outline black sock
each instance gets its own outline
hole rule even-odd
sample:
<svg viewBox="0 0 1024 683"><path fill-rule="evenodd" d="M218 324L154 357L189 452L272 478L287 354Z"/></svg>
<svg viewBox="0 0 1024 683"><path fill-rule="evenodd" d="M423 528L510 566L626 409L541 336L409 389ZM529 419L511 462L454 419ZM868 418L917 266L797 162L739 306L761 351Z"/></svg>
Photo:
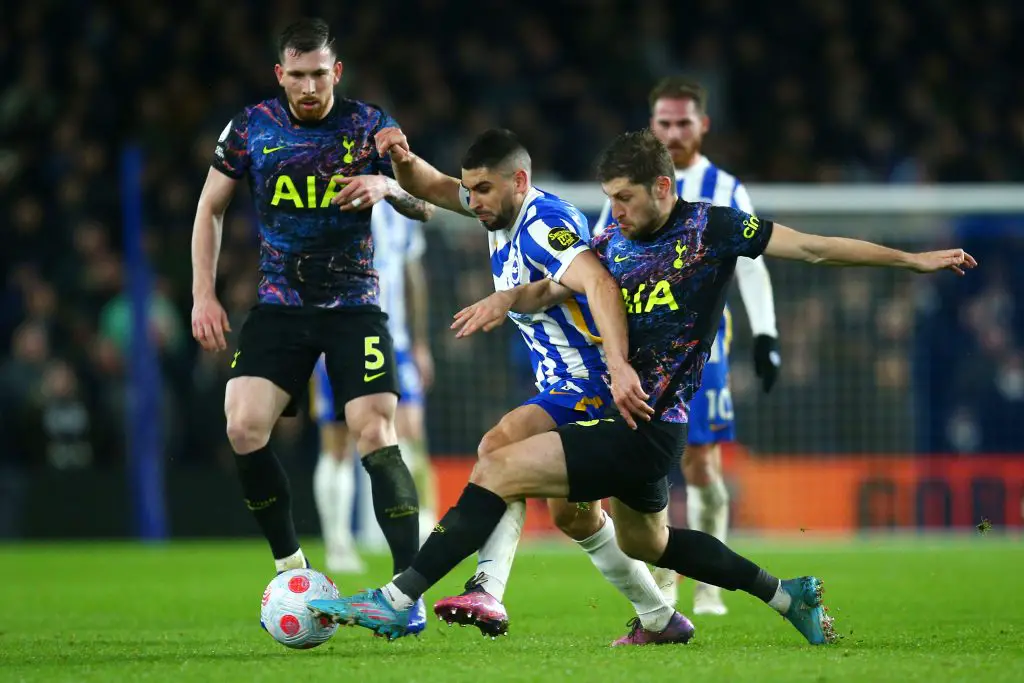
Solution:
<svg viewBox="0 0 1024 683"><path fill-rule="evenodd" d="M674 570L678 573L698 581L730 590L741 590L767 602L774 596L780 581L754 563L731 550L715 537L702 532L685 529L670 528L668 543L663 555L655 564Z"/></svg>
<svg viewBox="0 0 1024 683"><path fill-rule="evenodd" d="M507 504L499 495L470 482L464 490L457 504L446 513L418 553L410 569L400 574L393 582L404 593L413 599L418 598L465 559L475 552L486 542L507 509Z"/></svg>
<svg viewBox="0 0 1024 683"><path fill-rule="evenodd" d="M299 543L294 526L291 509L289 481L281 463L267 445L248 454L235 456L236 467L245 502L255 518L270 546L275 559L285 558L299 550Z"/></svg>
<svg viewBox="0 0 1024 683"><path fill-rule="evenodd" d="M402 457L398 446L389 446L370 453L361 459L363 466L370 478L375 516L393 556L393 574L398 573L409 567L419 547L419 508L418 497L413 478Z"/></svg>

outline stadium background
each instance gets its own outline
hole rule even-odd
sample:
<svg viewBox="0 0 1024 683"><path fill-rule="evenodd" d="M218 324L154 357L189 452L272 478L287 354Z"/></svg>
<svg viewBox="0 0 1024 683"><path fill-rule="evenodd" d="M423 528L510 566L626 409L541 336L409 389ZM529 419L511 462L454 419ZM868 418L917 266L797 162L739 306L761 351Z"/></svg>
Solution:
<svg viewBox="0 0 1024 683"><path fill-rule="evenodd" d="M468 139L487 126L506 125L521 133L533 155L538 185L568 189L592 219L598 211L589 166L596 151L617 132L646 125L646 92L660 75L681 72L699 77L712 91L707 155L747 183L758 212L808 230L858 235L913 249L959 244L975 254L983 266L964 280L878 271L819 269L771 261L784 363L782 380L767 397L755 389L743 305L734 305L733 390L742 446L726 453L736 528L758 532L970 527L988 518L996 528L1021 527L1024 510L1024 315L1019 304L1024 287L1024 185L1024 141L1024 82L1012 33L1024 13L1016 2L883 1L681 2L563 2L490 2L472 8L443 0L369 3L187 2L155 6L89 2L72 13L43 0L13 7L0 29L0 166L3 248L0 271L0 537L226 536L256 533L238 494L221 413L229 354L201 354L190 338L190 236L195 204L220 129L246 103L275 95L273 29L298 12L321 14L339 31L344 94L382 104L396 116L419 153L453 174ZM479 435L532 391L525 356L510 328L458 342L446 331L450 314L491 291L483 234L472 223L442 214L427 227L433 344L439 377L428 403L428 431L447 495L461 486ZM236 333L256 292L254 219L245 192L235 199L226 222L218 285ZM314 430L302 419L283 424L275 438L297 493L307 491L317 448ZM317 531L311 496L297 495L296 521L305 535ZM133 310L148 295L145 343L132 344Z"/></svg>

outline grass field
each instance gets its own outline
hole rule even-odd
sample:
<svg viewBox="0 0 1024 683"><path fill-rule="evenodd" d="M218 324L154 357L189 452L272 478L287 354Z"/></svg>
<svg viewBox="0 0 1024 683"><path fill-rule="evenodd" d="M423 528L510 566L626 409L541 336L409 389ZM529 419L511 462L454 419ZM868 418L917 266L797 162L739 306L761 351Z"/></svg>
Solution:
<svg viewBox="0 0 1024 683"><path fill-rule="evenodd" d="M739 541L734 546L782 577L814 572L826 580L826 598L843 639L835 646L815 649L804 644L798 633L761 603L741 593L726 594L729 616L696 618L697 637L687 646L610 649L607 644L626 630L630 607L602 580L583 553L564 545L523 547L506 598L511 617L510 637L490 641L473 629L450 628L432 620L424 636L387 643L360 629L343 629L328 643L312 651L291 651L273 642L258 626L259 599L272 569L263 542L175 543L160 547L98 543L0 546L0 681L471 681L580 680L691 681L1024 681L1024 541L990 536L949 540L895 539L846 543L813 541L778 543ZM372 558L372 577L335 577L344 593L379 583L390 568L386 558ZM427 596L430 600L460 589L471 567L467 563ZM322 559L319 547L307 547L314 563ZM683 584L683 612L689 605L689 584Z"/></svg>

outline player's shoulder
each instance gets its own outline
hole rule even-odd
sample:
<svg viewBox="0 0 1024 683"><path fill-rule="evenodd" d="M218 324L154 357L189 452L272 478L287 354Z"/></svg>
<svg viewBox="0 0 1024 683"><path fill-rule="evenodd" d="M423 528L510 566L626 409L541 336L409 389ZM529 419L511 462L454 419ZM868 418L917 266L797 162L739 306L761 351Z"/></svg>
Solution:
<svg viewBox="0 0 1024 683"><path fill-rule="evenodd" d="M391 118L383 107L375 103L349 98L339 98L337 103L340 122L355 120L370 127L378 126Z"/></svg>
<svg viewBox="0 0 1024 683"><path fill-rule="evenodd" d="M288 118L288 112L286 106L280 97L273 97L244 106L238 116L248 122L264 120L279 123L287 122Z"/></svg>
<svg viewBox="0 0 1024 683"><path fill-rule="evenodd" d="M562 228L567 228L583 236L588 234L589 230L588 222L584 214L571 203L551 193L536 188L536 194L528 204L523 220L524 225L528 227L531 232Z"/></svg>
<svg viewBox="0 0 1024 683"><path fill-rule="evenodd" d="M613 222L607 226L598 234L592 238L590 244L591 248L600 254L604 253L612 242L622 238L620 229L618 224Z"/></svg>

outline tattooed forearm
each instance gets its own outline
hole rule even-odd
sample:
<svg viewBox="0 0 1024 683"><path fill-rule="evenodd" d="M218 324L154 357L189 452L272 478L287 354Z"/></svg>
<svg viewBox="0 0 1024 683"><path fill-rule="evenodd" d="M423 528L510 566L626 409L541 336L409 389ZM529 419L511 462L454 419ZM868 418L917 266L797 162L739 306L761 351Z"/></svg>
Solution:
<svg viewBox="0 0 1024 683"><path fill-rule="evenodd" d="M388 183L390 191L387 200L400 214L413 220L426 221L432 217L434 210L434 206L423 200L413 196L401 188L396 181L389 179Z"/></svg>

